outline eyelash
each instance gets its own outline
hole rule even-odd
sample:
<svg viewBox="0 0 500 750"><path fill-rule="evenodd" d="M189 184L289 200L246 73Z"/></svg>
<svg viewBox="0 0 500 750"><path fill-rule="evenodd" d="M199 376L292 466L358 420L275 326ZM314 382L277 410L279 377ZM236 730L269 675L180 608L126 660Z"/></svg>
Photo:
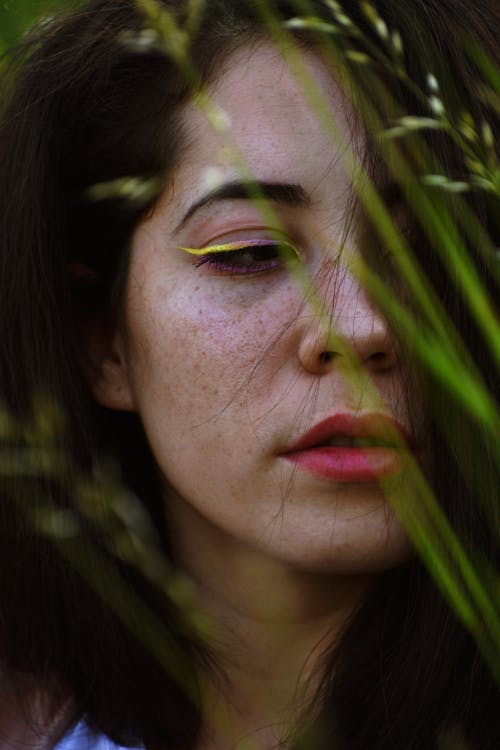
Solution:
<svg viewBox="0 0 500 750"><path fill-rule="evenodd" d="M206 252L185 248L181 248L199 257L194 267L196 268L206 265L212 270L218 273L236 276L252 275L275 271L300 260L299 251L290 243L267 240L260 241L231 243L223 245L215 245L216 250L210 252L210 245Z"/></svg>

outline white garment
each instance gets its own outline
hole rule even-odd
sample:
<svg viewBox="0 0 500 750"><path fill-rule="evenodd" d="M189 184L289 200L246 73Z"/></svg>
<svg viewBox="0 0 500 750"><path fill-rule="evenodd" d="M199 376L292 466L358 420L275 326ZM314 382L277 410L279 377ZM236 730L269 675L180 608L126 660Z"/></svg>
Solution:
<svg viewBox="0 0 500 750"><path fill-rule="evenodd" d="M143 750L143 748L136 748L132 749L117 745L101 735L97 735L89 729L84 722L80 722L55 746L54 750Z"/></svg>

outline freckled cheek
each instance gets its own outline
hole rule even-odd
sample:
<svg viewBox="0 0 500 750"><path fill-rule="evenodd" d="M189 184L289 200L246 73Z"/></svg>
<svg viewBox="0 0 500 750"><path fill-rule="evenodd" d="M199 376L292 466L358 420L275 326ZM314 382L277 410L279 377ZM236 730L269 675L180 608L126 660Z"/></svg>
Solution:
<svg viewBox="0 0 500 750"><path fill-rule="evenodd" d="M255 380L268 377L265 362L273 346L287 328L296 307L287 293L275 294L251 304L235 303L214 292L185 294L173 292L169 294L154 295L158 301L154 304L143 304L136 307L141 313L130 318L128 327L132 344L131 357L134 383L148 385L150 392L159 391L183 400L196 399L197 393L223 403L228 396L247 382L257 365L259 374Z"/></svg>

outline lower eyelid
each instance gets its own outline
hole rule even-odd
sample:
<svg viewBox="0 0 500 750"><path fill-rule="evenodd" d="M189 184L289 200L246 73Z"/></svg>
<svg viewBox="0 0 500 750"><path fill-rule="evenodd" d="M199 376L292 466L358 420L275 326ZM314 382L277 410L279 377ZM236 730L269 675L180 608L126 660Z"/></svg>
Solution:
<svg viewBox="0 0 500 750"><path fill-rule="evenodd" d="M282 267L282 262L278 259L273 259L258 261L252 264L242 265L233 260L229 257L214 255L202 257L196 264L194 268L198 268L206 264L211 270L234 276L254 275L275 270Z"/></svg>

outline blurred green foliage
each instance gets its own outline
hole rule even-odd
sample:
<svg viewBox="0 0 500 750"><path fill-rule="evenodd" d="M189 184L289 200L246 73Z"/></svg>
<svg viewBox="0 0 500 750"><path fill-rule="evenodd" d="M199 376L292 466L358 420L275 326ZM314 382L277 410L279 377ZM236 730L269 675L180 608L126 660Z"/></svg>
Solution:
<svg viewBox="0 0 500 750"><path fill-rule="evenodd" d="M76 5L75 0L0 0L0 54L2 53L12 45L39 19L45 16L49 16L62 9Z"/></svg>

